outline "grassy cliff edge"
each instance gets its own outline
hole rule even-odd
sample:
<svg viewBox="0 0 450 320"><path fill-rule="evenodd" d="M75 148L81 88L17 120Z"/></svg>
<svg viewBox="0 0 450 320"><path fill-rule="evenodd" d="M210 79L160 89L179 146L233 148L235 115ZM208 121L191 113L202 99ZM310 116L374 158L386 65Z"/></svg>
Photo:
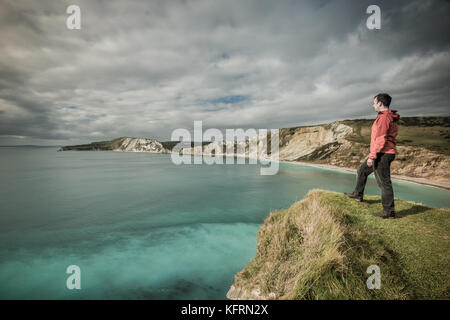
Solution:
<svg viewBox="0 0 450 320"><path fill-rule="evenodd" d="M450 277L447 273L450 269L450 210L427 207L420 204L396 199L397 220L385 220L374 217L369 213L381 210L380 196L366 196L366 202L360 203L350 199L339 193L321 190L311 190L303 200L295 203L288 209L270 213L258 233L257 254L244 269L235 275L235 281L226 296L230 299L450 299ZM367 278L371 275L365 272L370 265L378 265L381 271L381 289L369 290L366 285Z"/></svg>

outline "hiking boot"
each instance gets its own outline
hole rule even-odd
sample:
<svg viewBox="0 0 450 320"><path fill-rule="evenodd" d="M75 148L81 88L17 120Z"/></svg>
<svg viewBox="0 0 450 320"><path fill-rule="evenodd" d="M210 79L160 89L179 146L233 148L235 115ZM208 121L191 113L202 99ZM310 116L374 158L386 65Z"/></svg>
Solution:
<svg viewBox="0 0 450 320"><path fill-rule="evenodd" d="M379 217L385 219L394 219L395 217L395 212L388 213L383 210L382 211L373 213L371 214L377 217Z"/></svg>
<svg viewBox="0 0 450 320"><path fill-rule="evenodd" d="M354 194L355 193L343 193L349 198L354 199L360 202L363 202L363 196L359 196Z"/></svg>

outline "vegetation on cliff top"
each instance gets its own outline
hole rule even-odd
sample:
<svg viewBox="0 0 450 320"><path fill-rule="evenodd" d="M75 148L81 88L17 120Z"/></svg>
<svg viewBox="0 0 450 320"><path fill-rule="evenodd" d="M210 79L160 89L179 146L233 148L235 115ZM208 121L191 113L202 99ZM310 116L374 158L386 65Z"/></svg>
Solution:
<svg viewBox="0 0 450 320"><path fill-rule="evenodd" d="M315 164L323 164L356 169L369 153L370 132L373 119L356 119L318 125L287 128L280 129L279 134L280 160L307 162ZM450 163L450 117L407 117L400 118L396 160L392 164L391 173L397 175L428 179L433 184L448 188L450 177L449 169ZM127 138L119 138L111 141L105 141L82 145L61 147L61 150L121 150L129 148L121 145ZM338 140L335 130L338 124L350 129L344 136L340 135ZM165 151L171 151L178 141L160 142ZM271 145L270 135L268 135L268 151ZM137 147L137 151L147 151L146 147L142 150ZM203 140L203 145L210 143ZM330 136L336 136L333 141ZM189 147L188 142L183 147ZM189 145L193 148L193 142ZM325 140L324 136L328 136Z"/></svg>
<svg viewBox="0 0 450 320"><path fill-rule="evenodd" d="M450 210L433 208L406 201L396 200L397 219L382 220L370 214L382 209L379 196L368 196L366 202L360 203L347 198L342 194L329 191L311 190L304 200L295 203L288 209L271 213L260 229L258 235L257 254L246 267L235 276L234 288L227 294L230 299L253 299L258 298L295 299L450 299L450 250ZM381 289L369 290L366 285L367 278L371 275L365 272L370 265L379 265L381 272ZM261 295L254 297L248 293L256 291Z"/></svg>
<svg viewBox="0 0 450 320"><path fill-rule="evenodd" d="M450 154L450 117L402 117L399 122L399 127L398 145L413 146L418 146L442 152L440 153ZM366 145L370 144L370 129L374 119L355 119L351 120L338 121L341 123L352 127L354 132L346 139ZM120 146L121 142L127 137L123 137L108 141L93 142L89 144L61 147L62 150L113 150ZM280 129L280 146L283 146L289 140L285 138L295 133L299 128L314 127L315 126L303 126ZM166 141L160 142L166 149L170 150L180 141ZM316 125L326 128L330 128L331 123ZM203 142L203 144L208 144L208 142Z"/></svg>
<svg viewBox="0 0 450 320"><path fill-rule="evenodd" d="M446 184L450 179L449 167L450 163L450 117L408 117L400 119L397 140L397 149L396 160L392 163L391 174L419 178L424 178L434 182L438 181L444 183L443 187L448 188ZM296 161L307 162L315 164L323 164L356 169L367 156L369 151L371 127L374 119L360 119L339 121L339 123L352 127L353 132L341 140L321 145L312 152L295 159ZM289 132L296 132L292 129L283 129L280 133L280 141L287 141L283 134L289 136Z"/></svg>
<svg viewBox="0 0 450 320"><path fill-rule="evenodd" d="M397 141L398 146L410 146L421 147L445 154L450 154L450 117L401 117L398 124L399 130ZM373 120L365 119L360 119L358 120L348 120L342 121L342 123L351 126L354 130L353 134L347 137L348 140L361 143L366 145L370 145L370 137Z"/></svg>

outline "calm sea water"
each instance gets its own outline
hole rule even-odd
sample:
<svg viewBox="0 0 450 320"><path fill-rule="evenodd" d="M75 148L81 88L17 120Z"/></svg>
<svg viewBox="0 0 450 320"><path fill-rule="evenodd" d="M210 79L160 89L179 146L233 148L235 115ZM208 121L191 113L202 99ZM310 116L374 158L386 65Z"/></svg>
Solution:
<svg viewBox="0 0 450 320"><path fill-rule="evenodd" d="M343 192L352 190L356 176L351 173L291 164L280 164L279 174L272 176L260 176L259 165L173 165L169 155L137 153L103 152L56 152L55 148L24 148L2 147L0 153L0 299L223 299L233 281L234 274L243 268L255 254L257 230L271 210L286 208L297 200L301 200L310 189L319 188ZM450 207L450 191L395 180L394 187L396 197L438 207ZM70 265L78 265L81 269L81 290L67 290L65 269ZM368 181L367 194L380 194L372 176Z"/></svg>

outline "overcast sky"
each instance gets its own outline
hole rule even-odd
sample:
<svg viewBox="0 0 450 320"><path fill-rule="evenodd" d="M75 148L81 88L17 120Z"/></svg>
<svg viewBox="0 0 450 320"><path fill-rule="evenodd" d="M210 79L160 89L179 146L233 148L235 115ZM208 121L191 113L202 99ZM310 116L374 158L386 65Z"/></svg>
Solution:
<svg viewBox="0 0 450 320"><path fill-rule="evenodd" d="M115 1L44 1L0 0L0 144L36 144L61 145L106 140L122 136L146 137L169 141L172 130L179 128L193 129L193 120L203 120L203 128L278 128L329 122L337 120L376 117L370 103L377 92L389 92L393 97L392 109L397 109L402 116L435 115L450 115L450 1L286 1L210 0L188 1ZM81 30L69 30L66 26L66 7L76 3L81 9ZM381 7L381 30L368 30L366 9L371 3Z"/></svg>

